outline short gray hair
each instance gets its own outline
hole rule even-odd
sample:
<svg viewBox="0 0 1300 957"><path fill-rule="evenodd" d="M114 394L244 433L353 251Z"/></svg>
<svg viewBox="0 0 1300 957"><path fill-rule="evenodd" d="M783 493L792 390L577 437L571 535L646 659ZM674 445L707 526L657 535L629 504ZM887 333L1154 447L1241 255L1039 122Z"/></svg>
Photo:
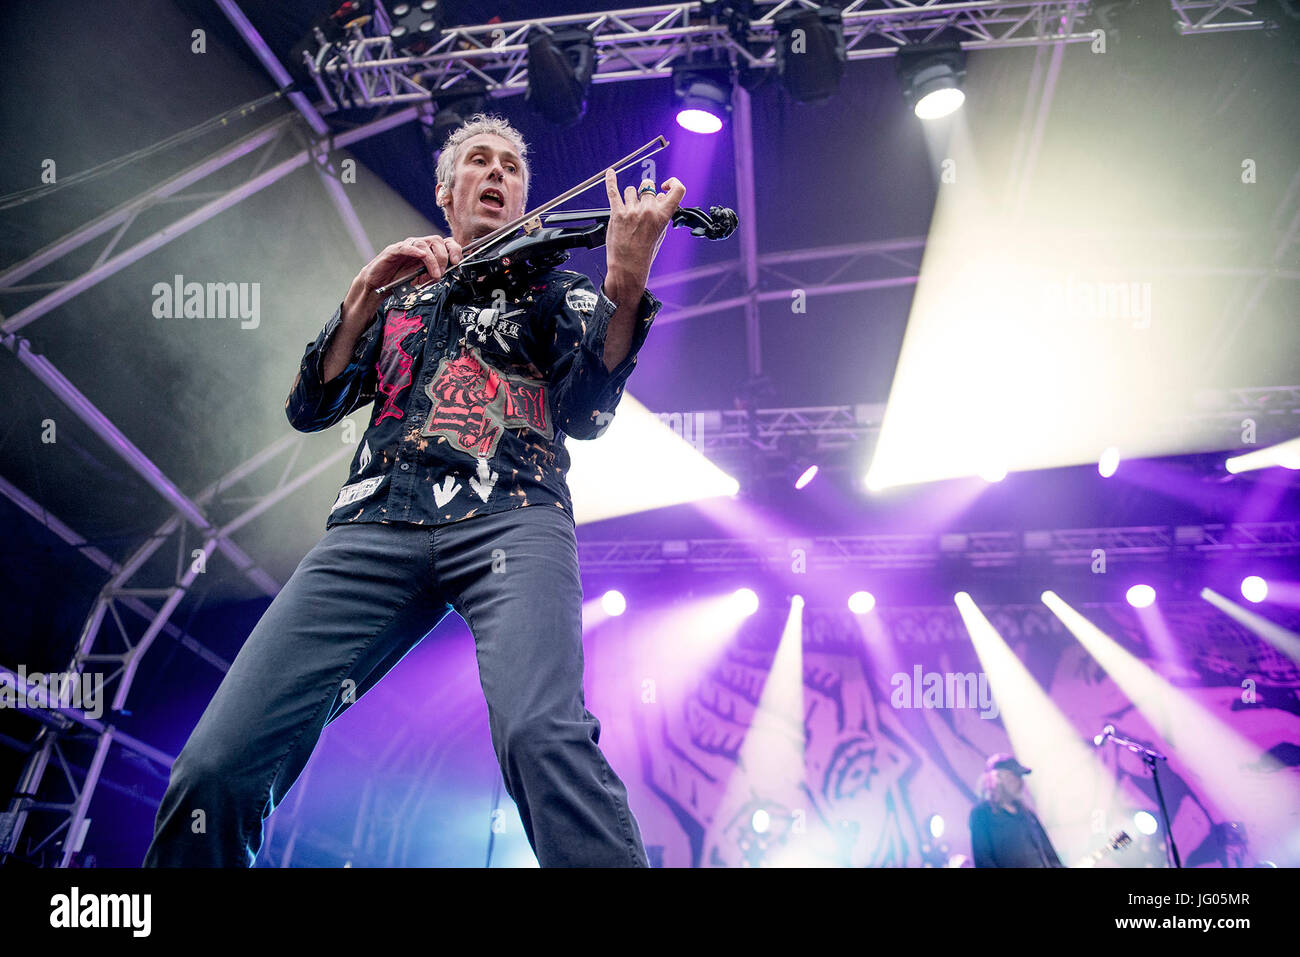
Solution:
<svg viewBox="0 0 1300 957"><path fill-rule="evenodd" d="M451 190L454 184L455 172L465 141L478 134L490 133L505 139L519 156L523 180L523 198L526 209L529 186L530 172L527 157L528 148L521 134L503 117L481 113L476 113L451 133L445 142L437 162L436 175L437 184Z"/></svg>

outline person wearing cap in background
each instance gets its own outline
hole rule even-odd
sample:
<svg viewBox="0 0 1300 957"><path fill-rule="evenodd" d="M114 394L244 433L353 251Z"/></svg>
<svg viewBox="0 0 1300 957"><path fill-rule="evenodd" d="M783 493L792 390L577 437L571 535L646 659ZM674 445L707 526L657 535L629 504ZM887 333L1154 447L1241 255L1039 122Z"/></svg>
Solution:
<svg viewBox="0 0 1300 957"><path fill-rule="evenodd" d="M1020 799L1024 787L1023 776L1030 773L1030 769L1023 766L1009 753L997 753L989 758L980 785L983 800L972 809L969 817L974 863L975 867L1064 867L1037 817Z"/></svg>

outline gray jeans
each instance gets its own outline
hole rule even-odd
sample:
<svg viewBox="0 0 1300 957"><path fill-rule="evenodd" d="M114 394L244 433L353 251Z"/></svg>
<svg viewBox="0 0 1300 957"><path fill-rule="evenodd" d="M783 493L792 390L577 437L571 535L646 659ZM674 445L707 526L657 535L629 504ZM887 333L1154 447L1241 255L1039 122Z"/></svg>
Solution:
<svg viewBox="0 0 1300 957"><path fill-rule="evenodd" d="M584 707L581 615L582 595L573 522L556 508L536 504L432 528L406 524L343 524L331 528L306 556L250 634L172 768L143 866L252 866L263 840L263 823L301 774L325 726L372 687L453 609L465 619L473 635L493 744L509 795L516 803L529 841L541 866L648 866L638 825L630 810L625 787L599 750L600 722Z"/></svg>

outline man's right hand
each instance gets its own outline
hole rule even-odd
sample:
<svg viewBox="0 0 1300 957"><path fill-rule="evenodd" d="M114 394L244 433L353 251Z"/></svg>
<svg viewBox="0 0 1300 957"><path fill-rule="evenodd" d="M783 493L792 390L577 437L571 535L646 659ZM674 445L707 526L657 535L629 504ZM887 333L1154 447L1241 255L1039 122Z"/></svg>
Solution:
<svg viewBox="0 0 1300 957"><path fill-rule="evenodd" d="M423 265L428 274L415 279L414 283L421 286L439 280L449 268L462 260L463 254L461 246L452 239L435 235L420 237L411 237L388 246L360 271L353 281L345 302L344 321L353 324L360 322L366 325L384 298L374 291Z"/></svg>

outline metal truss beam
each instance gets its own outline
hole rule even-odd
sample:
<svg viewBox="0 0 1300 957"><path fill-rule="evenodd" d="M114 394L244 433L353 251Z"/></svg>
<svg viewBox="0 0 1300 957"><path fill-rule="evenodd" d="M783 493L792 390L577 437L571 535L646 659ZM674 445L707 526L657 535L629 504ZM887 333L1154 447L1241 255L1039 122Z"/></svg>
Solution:
<svg viewBox="0 0 1300 957"><path fill-rule="evenodd" d="M44 723L5 813L0 813L0 860L14 853L29 815L34 812L53 813L56 822L37 843L31 844L25 853L34 857L61 833L64 837L59 866L67 867L84 839L89 807L111 745L116 742L133 753L154 763L164 774L174 761L174 757L73 708L60 706L58 701L51 702L46 691L27 682L21 675L0 666L0 672L14 688L24 713ZM78 782L64 747L65 743L90 734L95 742L92 761ZM62 769L64 788L72 793L69 801L39 800L36 795L52 759Z"/></svg>
<svg viewBox="0 0 1300 957"><path fill-rule="evenodd" d="M757 221L753 156L753 140L751 106L748 92L739 87L733 94L733 113L732 124L737 192L740 221L747 224L740 234L740 272L744 285L743 304L745 319L748 369L751 377L758 377L762 372L758 289L759 271L757 240L759 225Z"/></svg>
<svg viewBox="0 0 1300 957"><path fill-rule="evenodd" d="M304 56L328 112L349 107L424 101L468 81L482 83L491 96L510 96L527 88L527 41L531 32L583 27L592 33L598 54L593 83L671 76L673 62L703 48L724 51L737 63L755 69L775 66L776 18L781 11L798 7L817 8L810 0L758 0L748 32L734 38L724 24L710 22L700 3L661 4L621 10L447 28L429 51L417 56L399 53L386 33L371 35L383 21L356 27L347 41ZM1093 41L1095 26L1089 0L970 0L912 3L895 0L856 0L842 8L846 55L851 60L893 56L901 46L929 41L946 31L956 31L965 50L991 49ZM1183 35L1263 28L1267 24L1255 14L1253 0L1202 2L1171 1L1171 9Z"/></svg>
<svg viewBox="0 0 1300 957"><path fill-rule="evenodd" d="M882 425L886 404L882 403L828 406L769 408L752 411L736 409L657 412L662 420L691 418L694 444L704 455L718 459L743 450L782 455L786 438L810 439L807 454L820 455L844 451L877 436ZM1287 428L1294 429L1300 424L1300 386L1206 389L1197 393L1194 408L1168 424L1172 429L1193 422L1221 424L1236 431L1243 416L1288 418Z"/></svg>
<svg viewBox="0 0 1300 957"><path fill-rule="evenodd" d="M292 85L293 80L238 6L233 0L216 0L217 4L239 34L243 37L259 60L272 76L280 90ZM288 97L318 137L327 134L329 128L304 94L300 92L291 92Z"/></svg>
<svg viewBox="0 0 1300 957"><path fill-rule="evenodd" d="M922 255L929 249L942 252L950 241L944 238L904 237L881 241L793 249L757 255L757 285L752 291L747 285L747 270L743 250L741 258L650 277L650 286L665 303L657 323L675 322L748 306L752 302L789 302L796 289L809 298L913 285L919 281ZM1148 268L1151 275L1219 275L1265 282L1300 279L1300 269L1284 269L1285 244L1275 253L1273 262L1258 266L1221 264L1227 250L1245 246L1247 234L1236 230L1182 230L1155 229L1130 235L1153 244L1175 240L1204 247L1205 261L1184 261L1165 267ZM1054 241L1066 238L1086 242L1099 238L1093 232L1047 233ZM664 291L681 285L688 288L682 293Z"/></svg>
<svg viewBox="0 0 1300 957"><path fill-rule="evenodd" d="M18 351L13 342L13 334L26 325L176 238L330 151L345 147L415 119L420 111L412 107L330 138L319 140L271 168L252 177L243 183L138 242L126 250L99 263L79 276L62 284L58 289L42 297L0 323L0 335L11 350Z"/></svg>
<svg viewBox="0 0 1300 957"><path fill-rule="evenodd" d="M1228 557L1272 557L1300 555L1300 521L1222 525L1163 526L956 533L899 534L750 539L635 540L579 541L579 561L585 573L618 572L653 573L676 567L693 571L788 570L792 548L803 549L809 572L846 569L930 569L950 560L970 568L1008 568L1027 560L1061 566L1090 564L1095 558L1094 549L1104 548L1108 562L1168 562L1183 556L1214 559Z"/></svg>
<svg viewBox="0 0 1300 957"><path fill-rule="evenodd" d="M303 57L329 113L343 108L423 101L463 82L481 83L494 97L519 94L528 88L528 36L534 30L547 32L581 26L594 36L598 64L591 82L602 83L671 76L673 62L702 48L723 51L739 64L762 70L776 65L776 15L793 7L817 8L810 0L760 0L754 4L755 16L744 36L732 36L724 24L710 22L699 3L664 4L606 12L447 28L429 50L416 57L400 54L387 34L367 35L379 26L356 27L347 41ZM846 55L850 61L892 56L908 43L924 43L947 31L956 31L964 49L989 49L1093 42L1092 4L1087 0L1022 0L1015 4L990 0L962 0L957 3L856 0L842 10ZM1181 34L1203 34L1262 29L1266 22L1256 15L1253 1L1170 1Z"/></svg>
<svg viewBox="0 0 1300 957"><path fill-rule="evenodd" d="M63 673L78 676L91 673L101 679L99 688L118 682L110 710L122 711L140 662L164 627L178 633L167 621L205 567L188 561L181 514L170 517L120 566L96 548L82 548L83 555L111 572L85 621L72 660ZM64 867L75 850L110 745L118 738L147 756L161 755L134 739L127 741L110 727L65 708L65 716L98 734L94 758L80 783L75 782L60 751L60 740L75 727L66 721L41 729L22 774L22 783L5 814L0 816L0 854L12 854L17 847L30 810L53 812L59 819L37 849L61 832L77 839L65 839ZM195 506L209 507L229 490L278 458L288 458L273 489L254 498L253 504L203 537L202 550L206 558L216 542L225 542L223 550L235 557L237 568L258 583L269 597L279 592L279 583L254 566L228 536L349 455L352 449L343 445L290 479L307 437L296 433L279 440L196 495ZM176 535L178 566L189 568L178 580L162 587L132 586L131 581L158 550ZM70 803L39 802L37 795L52 757L58 757L73 797ZM0 490L70 543L82 544L85 540L5 481ZM123 651L96 650L105 620L111 613ZM115 610L120 602L147 620L143 633L135 637ZM224 672L230 665L184 634L188 647ZM161 608L153 609L144 598L162 599Z"/></svg>
<svg viewBox="0 0 1300 957"><path fill-rule="evenodd" d="M123 567L12 484L0 475L0 493L11 500L30 516L53 532L85 558L115 577ZM223 673L228 670L229 662L217 655L192 636L168 622L163 627L163 631L193 653ZM119 604L151 622L158 612L132 593L119 597Z"/></svg>
<svg viewBox="0 0 1300 957"><path fill-rule="evenodd" d="M86 243L113 229L124 230L144 211L163 202L186 199L182 191L200 180L232 163L265 147L272 147L294 121L292 114L286 114L249 134L204 160L195 164L57 240L25 259L0 271L0 289L14 286L19 280L50 265ZM99 258L106 258L120 237L120 233Z"/></svg>
<svg viewBox="0 0 1300 957"><path fill-rule="evenodd" d="M374 250L335 170L324 163L325 157L320 157L316 166L321 182L342 218L343 223L363 262L367 262L374 257ZM279 90L293 84L292 78L233 0L216 0L219 6L273 78ZM289 100L298 110L317 138L329 133L329 127L305 95L300 92L289 93Z"/></svg>
<svg viewBox="0 0 1300 957"><path fill-rule="evenodd" d="M1176 28L1182 35L1192 35L1263 29L1268 26L1268 21L1259 16L1254 3L1235 0L1170 0L1171 6L1177 18Z"/></svg>

